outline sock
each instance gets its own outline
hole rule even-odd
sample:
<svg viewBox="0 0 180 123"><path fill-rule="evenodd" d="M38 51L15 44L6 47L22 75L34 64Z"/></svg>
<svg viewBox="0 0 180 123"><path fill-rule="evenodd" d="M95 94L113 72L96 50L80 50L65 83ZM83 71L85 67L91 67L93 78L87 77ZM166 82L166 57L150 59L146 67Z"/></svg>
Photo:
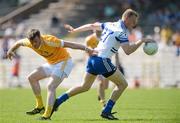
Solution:
<svg viewBox="0 0 180 123"><path fill-rule="evenodd" d="M107 113L111 113L113 107L115 103L114 101L110 100L109 100L106 105L104 109L103 108L103 112Z"/></svg>
<svg viewBox="0 0 180 123"><path fill-rule="evenodd" d="M40 95L35 95L36 99L36 108L42 108L43 107L43 103L42 96Z"/></svg>
<svg viewBox="0 0 180 123"><path fill-rule="evenodd" d="M65 93L63 94L57 98L57 105L59 106L60 105L68 99L69 99L69 97L67 93Z"/></svg>
<svg viewBox="0 0 180 123"><path fill-rule="evenodd" d="M101 98L100 102L104 107L106 104L106 100L102 100Z"/></svg>
<svg viewBox="0 0 180 123"><path fill-rule="evenodd" d="M43 117L47 117L45 118L50 117L52 110L53 106L47 106L45 112L44 111Z"/></svg>

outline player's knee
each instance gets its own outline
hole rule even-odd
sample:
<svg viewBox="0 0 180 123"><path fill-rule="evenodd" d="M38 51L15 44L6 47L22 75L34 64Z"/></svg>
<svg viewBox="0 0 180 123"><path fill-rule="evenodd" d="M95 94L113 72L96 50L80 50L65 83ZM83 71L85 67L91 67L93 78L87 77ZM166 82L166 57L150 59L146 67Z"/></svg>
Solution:
<svg viewBox="0 0 180 123"><path fill-rule="evenodd" d="M126 80L124 83L123 81L123 89L126 89L128 86L128 84Z"/></svg>
<svg viewBox="0 0 180 123"><path fill-rule="evenodd" d="M100 87L104 87L103 82L100 82L99 85Z"/></svg>
<svg viewBox="0 0 180 123"><path fill-rule="evenodd" d="M83 86L82 87L82 92L85 92L89 90L90 88L91 87Z"/></svg>
<svg viewBox="0 0 180 123"><path fill-rule="evenodd" d="M83 87L82 92L85 92L89 90L88 88L84 88Z"/></svg>
<svg viewBox="0 0 180 123"><path fill-rule="evenodd" d="M29 81L29 82L33 82L36 81L34 77L32 75L28 75L28 77L27 77Z"/></svg>
<svg viewBox="0 0 180 123"><path fill-rule="evenodd" d="M117 85L118 89L125 89L129 86L128 85L127 81L124 81L118 84Z"/></svg>
<svg viewBox="0 0 180 123"><path fill-rule="evenodd" d="M49 91L54 91L55 90L55 86L51 83L47 85L48 92Z"/></svg>

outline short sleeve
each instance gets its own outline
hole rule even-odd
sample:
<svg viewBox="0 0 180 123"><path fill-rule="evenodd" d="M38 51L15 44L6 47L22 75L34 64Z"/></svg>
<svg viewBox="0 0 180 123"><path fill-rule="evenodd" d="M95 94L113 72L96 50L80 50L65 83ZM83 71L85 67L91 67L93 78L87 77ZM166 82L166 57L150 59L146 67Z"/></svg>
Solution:
<svg viewBox="0 0 180 123"><path fill-rule="evenodd" d="M21 42L23 46L28 47L32 47L32 45L28 39L26 38L24 39L19 40L19 42Z"/></svg>
<svg viewBox="0 0 180 123"><path fill-rule="evenodd" d="M111 27L112 23L113 22L104 22L106 23L101 23L101 27L103 31L106 27L107 28Z"/></svg>
<svg viewBox="0 0 180 123"><path fill-rule="evenodd" d="M117 32L116 36L115 37L116 40L121 43L125 43L129 42L128 37L126 33L127 32Z"/></svg>
<svg viewBox="0 0 180 123"><path fill-rule="evenodd" d="M105 23L101 23L101 29L103 30L105 27Z"/></svg>
<svg viewBox="0 0 180 123"><path fill-rule="evenodd" d="M101 23L101 27L103 31L110 23L111 22L104 22L106 23Z"/></svg>
<svg viewBox="0 0 180 123"><path fill-rule="evenodd" d="M44 41L48 46L57 47L63 47L64 43L63 40L60 39L54 36L50 35L45 35L47 36L43 36L44 40Z"/></svg>

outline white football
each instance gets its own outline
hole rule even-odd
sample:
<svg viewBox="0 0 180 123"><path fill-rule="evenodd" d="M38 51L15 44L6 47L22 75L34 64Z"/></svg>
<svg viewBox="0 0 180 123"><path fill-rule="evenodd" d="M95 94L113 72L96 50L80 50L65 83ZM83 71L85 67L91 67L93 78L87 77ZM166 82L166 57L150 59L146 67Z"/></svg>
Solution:
<svg viewBox="0 0 180 123"><path fill-rule="evenodd" d="M157 53L158 49L158 44L154 41L150 42L148 42L144 44L143 48L144 52L148 55L153 55Z"/></svg>

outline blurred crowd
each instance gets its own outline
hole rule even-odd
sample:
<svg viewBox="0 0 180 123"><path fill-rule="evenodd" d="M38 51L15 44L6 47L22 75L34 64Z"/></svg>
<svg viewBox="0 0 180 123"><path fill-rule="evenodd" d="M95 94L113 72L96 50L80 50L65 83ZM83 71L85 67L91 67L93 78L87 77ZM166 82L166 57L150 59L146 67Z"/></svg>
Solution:
<svg viewBox="0 0 180 123"><path fill-rule="evenodd" d="M115 19L119 19L119 15L126 9L128 8L132 8L140 12L140 26L133 30L130 35L129 38L130 41L135 41L145 36L150 36L148 37L152 38L159 43L165 46L175 46L176 48L176 56L180 56L180 9L179 7L180 3L176 0L169 1L167 0L162 1L162 0L157 1L151 0L113 0L108 4L104 5L100 4L98 5L100 10L100 11L97 18L99 18L102 20L107 20L112 21Z"/></svg>
<svg viewBox="0 0 180 123"><path fill-rule="evenodd" d="M12 21L11 21L5 26L4 31L4 33L2 37L0 39L0 44L1 48L0 51L1 60L7 60L7 52L12 45L14 43L18 40L22 38L23 36L24 38L25 27L22 23L18 24L17 24ZM20 81L20 68L21 60L21 56L18 52L17 50L15 53L16 54L11 63L12 63L11 65L10 76L10 80L8 80L8 87L12 87L14 86L18 87L22 87L22 85Z"/></svg>
<svg viewBox="0 0 180 123"><path fill-rule="evenodd" d="M179 7L180 3L179 4L178 0L170 0L172 1L164 0L155 1L153 0L113 0L108 4L104 4L106 5L101 4L97 5L100 10L98 18L103 19L110 19L119 18L119 16L122 12L128 8L132 8L140 12L141 14L140 19L143 19L144 22L146 22L146 25L154 26L154 25L162 27L166 26L170 26L173 30L180 30L180 22L179 24L180 16L180 11Z"/></svg>

